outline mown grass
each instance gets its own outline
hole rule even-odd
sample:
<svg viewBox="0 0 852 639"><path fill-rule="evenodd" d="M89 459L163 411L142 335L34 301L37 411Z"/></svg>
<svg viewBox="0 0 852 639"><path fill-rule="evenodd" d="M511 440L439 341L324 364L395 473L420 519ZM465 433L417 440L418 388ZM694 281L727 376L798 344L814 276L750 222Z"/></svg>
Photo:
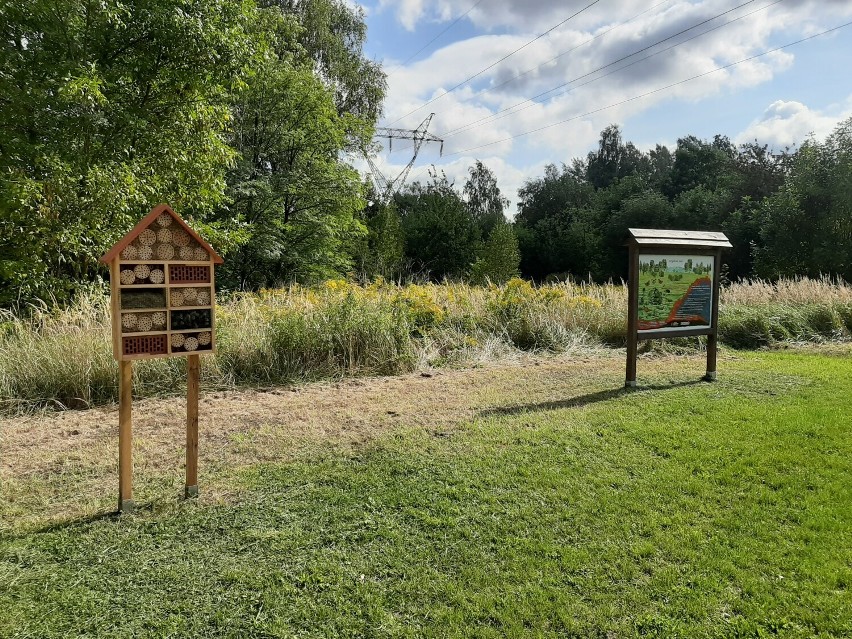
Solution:
<svg viewBox="0 0 852 639"><path fill-rule="evenodd" d="M645 379L646 388L632 393L588 380L561 401L496 407L453 430L399 429L366 446L344 451L314 447L288 463L268 463L244 469L231 477L240 498L218 505L164 504L132 516L101 518L0 535L0 636L223 637L633 637L843 637L852 634L852 446L847 416L852 412L852 366L848 357L766 351L727 361L719 383L694 383L679 375Z"/></svg>
<svg viewBox="0 0 852 639"><path fill-rule="evenodd" d="M520 350L562 351L624 345L626 325L626 294L622 286L563 283L535 286L518 278L501 287L481 287L457 284L399 286L381 281L365 287L337 280L316 288L293 287L221 299L217 312L218 355L203 358L202 380L208 389L271 385L350 375L382 375L509 355ZM117 396L116 366L110 352L108 305L102 294L90 294L68 309L36 309L25 318L0 317L0 411L23 411L44 406L87 407L114 402ZM735 348L756 348L782 341L819 341L848 338L852 332L852 287L839 282L806 279L776 283L754 282L733 285L723 291L720 324L720 342ZM184 362L180 358L143 361L135 365L135 392L139 397L180 392L185 382ZM684 341L694 349L699 340Z"/></svg>

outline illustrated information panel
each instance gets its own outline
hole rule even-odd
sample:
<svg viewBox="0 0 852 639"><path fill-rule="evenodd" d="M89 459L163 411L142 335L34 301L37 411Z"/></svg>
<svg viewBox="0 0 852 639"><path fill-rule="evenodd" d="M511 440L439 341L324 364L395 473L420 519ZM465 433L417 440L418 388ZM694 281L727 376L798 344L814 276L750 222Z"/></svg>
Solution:
<svg viewBox="0 0 852 639"><path fill-rule="evenodd" d="M645 333L663 330L711 327L713 284L713 267L714 259L712 255L673 255L639 254L638 331Z"/></svg>

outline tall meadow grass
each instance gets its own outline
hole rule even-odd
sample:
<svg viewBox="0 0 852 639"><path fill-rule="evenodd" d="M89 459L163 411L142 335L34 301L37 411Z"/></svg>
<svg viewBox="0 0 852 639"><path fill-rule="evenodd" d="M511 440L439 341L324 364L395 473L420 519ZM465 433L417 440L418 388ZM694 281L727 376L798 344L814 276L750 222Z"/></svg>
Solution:
<svg viewBox="0 0 852 639"><path fill-rule="evenodd" d="M270 385L341 376L396 374L428 366L506 356L517 351L546 350L555 352L625 344L627 304L624 286L566 282L536 286L518 278L500 287L451 283L401 286L379 280L365 287L336 279L317 287L294 286L222 298L217 307L218 353L202 359L202 380L207 389ZM40 407L86 407L109 403L117 398L117 367L111 355L108 300L100 293L88 293L67 308L36 308L25 317L0 314L0 412L18 412ZM722 343L737 348L756 348L784 340L808 341L849 338L852 333L852 287L839 281L800 279L777 282L753 281L734 284L722 290L719 333ZM134 393L143 396L181 392L185 384L185 363L182 358L142 360L134 365Z"/></svg>

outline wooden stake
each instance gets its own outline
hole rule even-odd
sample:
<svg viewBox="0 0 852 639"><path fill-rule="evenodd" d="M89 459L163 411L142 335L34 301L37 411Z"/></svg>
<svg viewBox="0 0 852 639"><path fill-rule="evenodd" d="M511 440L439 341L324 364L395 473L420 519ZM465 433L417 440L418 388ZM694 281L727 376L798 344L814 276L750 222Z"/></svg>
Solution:
<svg viewBox="0 0 852 639"><path fill-rule="evenodd" d="M638 346L638 299L639 277L639 252L634 246L630 246L629 253L628 298L627 352L625 387L630 388L636 387Z"/></svg>
<svg viewBox="0 0 852 639"><path fill-rule="evenodd" d="M119 401L119 511L123 513L132 512L134 505L132 498L132 421L131 417L132 401L132 361L119 361L120 378Z"/></svg>
<svg viewBox="0 0 852 639"><path fill-rule="evenodd" d="M707 381L715 381L717 376L717 346L720 280L721 258L721 248L714 254L714 265L711 313L711 324L712 330L707 339L707 362L706 373L704 379Z"/></svg>
<svg viewBox="0 0 852 639"><path fill-rule="evenodd" d="M186 457L186 473L185 498L198 497L198 482L197 478L198 458L198 412L199 390L199 355L193 354L188 356L187 405Z"/></svg>

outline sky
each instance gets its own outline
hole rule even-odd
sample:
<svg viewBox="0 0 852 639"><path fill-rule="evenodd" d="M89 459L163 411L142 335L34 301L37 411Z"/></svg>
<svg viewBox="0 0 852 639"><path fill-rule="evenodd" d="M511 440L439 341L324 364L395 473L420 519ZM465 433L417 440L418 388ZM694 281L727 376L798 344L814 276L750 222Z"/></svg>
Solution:
<svg viewBox="0 0 852 639"><path fill-rule="evenodd" d="M388 75L388 92L379 126L414 129L433 112L428 132L445 140L441 156L439 144L424 143L406 182L425 181L433 164L461 189L470 166L478 159L492 170L514 213L518 189L528 180L542 176L546 165L568 163L596 148L602 128L618 123L624 139L645 150L659 143L675 148L677 139L691 134L707 139L722 133L738 144L756 140L776 149L798 145L810 135L823 140L841 121L852 116L852 25L836 28L852 22L852 0L367 0L361 2L368 28L365 55L380 62ZM374 160L384 175L394 179L411 159L411 142L379 140L383 147Z"/></svg>

